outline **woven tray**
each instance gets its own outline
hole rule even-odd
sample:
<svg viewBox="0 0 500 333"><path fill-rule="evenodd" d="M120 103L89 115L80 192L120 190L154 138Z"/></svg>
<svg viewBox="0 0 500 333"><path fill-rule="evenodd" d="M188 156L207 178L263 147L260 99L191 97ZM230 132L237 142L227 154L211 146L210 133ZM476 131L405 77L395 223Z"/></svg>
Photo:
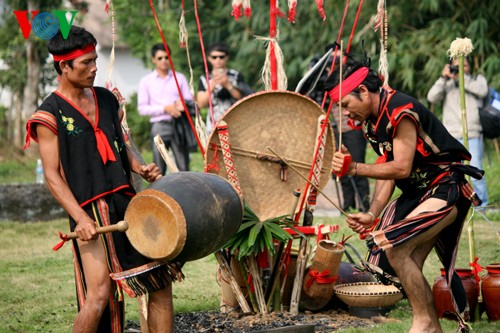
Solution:
<svg viewBox="0 0 500 333"><path fill-rule="evenodd" d="M391 285L385 285L375 282L360 282L356 283L338 285L334 287L335 293L340 300L352 307L381 307L390 306L401 300L403 296L400 290Z"/></svg>

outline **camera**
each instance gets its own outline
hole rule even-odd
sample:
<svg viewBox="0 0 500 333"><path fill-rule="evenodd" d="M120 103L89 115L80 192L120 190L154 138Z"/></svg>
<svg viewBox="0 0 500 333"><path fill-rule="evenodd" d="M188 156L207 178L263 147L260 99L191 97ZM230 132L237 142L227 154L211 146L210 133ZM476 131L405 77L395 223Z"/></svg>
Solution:
<svg viewBox="0 0 500 333"><path fill-rule="evenodd" d="M451 74L458 74L459 70L458 66L454 65L456 66L450 65L449 68Z"/></svg>

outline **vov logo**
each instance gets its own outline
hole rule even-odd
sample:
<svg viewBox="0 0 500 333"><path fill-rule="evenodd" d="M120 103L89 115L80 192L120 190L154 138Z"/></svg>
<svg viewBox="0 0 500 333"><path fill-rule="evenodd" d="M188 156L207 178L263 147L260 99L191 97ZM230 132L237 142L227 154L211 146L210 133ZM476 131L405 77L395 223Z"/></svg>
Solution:
<svg viewBox="0 0 500 333"><path fill-rule="evenodd" d="M30 22L28 18L28 10L14 10L13 12L16 16L19 25L25 39L28 39L31 29L38 38L46 40L50 39L60 30L64 39L67 39L71 27L76 14L78 10L57 10L52 12L40 12L37 10L32 10L31 13L32 21ZM69 22L66 16L67 12L70 12L71 16Z"/></svg>

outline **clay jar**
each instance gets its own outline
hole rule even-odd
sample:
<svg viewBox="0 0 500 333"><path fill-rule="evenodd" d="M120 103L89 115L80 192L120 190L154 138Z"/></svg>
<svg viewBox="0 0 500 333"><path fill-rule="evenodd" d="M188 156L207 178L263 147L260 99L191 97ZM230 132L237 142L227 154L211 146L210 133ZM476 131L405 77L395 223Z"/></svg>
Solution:
<svg viewBox="0 0 500 333"><path fill-rule="evenodd" d="M451 292L447 287L445 270L441 267L441 276L435 279L432 290L433 290L434 301L437 313L439 318L448 318L452 319L455 317L444 315L448 312L453 313L455 312L451 298ZM469 312L471 314L475 313L475 310L478 303L479 287L473 275L471 269L458 268L455 269L461 280L466 293L469 306L470 307Z"/></svg>
<svg viewBox="0 0 500 333"><path fill-rule="evenodd" d="M500 263L495 263L486 266L487 274L482 277L482 283L481 288L483 299L485 305L488 318L491 321L495 321L500 320Z"/></svg>

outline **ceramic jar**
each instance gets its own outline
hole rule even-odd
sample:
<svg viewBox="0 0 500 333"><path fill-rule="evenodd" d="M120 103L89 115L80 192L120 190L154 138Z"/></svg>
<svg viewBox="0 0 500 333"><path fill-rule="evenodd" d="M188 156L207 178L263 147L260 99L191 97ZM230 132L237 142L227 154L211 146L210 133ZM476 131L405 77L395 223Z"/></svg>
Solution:
<svg viewBox="0 0 500 333"><path fill-rule="evenodd" d="M481 288L483 299L485 305L487 316L490 321L495 321L500 320L500 263L495 263L486 266L487 274L482 277L482 283Z"/></svg>
<svg viewBox="0 0 500 333"><path fill-rule="evenodd" d="M451 297L451 293L447 287L445 270L441 267L441 276L435 280L432 288L436 310L439 318L443 318L446 317L451 319L452 317L446 316L446 312L455 313ZM475 313L475 310L478 303L479 291L479 287L472 273L472 269L458 268L455 269L461 280L466 293L469 306L469 313L471 314Z"/></svg>

